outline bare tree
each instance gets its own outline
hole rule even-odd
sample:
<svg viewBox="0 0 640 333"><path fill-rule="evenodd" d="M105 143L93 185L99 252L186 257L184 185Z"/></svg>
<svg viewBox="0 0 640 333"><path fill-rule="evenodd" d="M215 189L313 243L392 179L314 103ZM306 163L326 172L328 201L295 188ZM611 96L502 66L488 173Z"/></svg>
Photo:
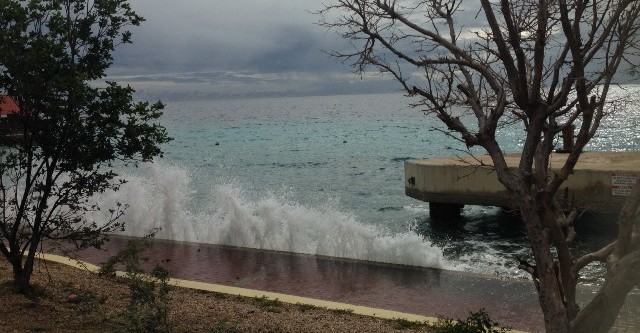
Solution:
<svg viewBox="0 0 640 333"><path fill-rule="evenodd" d="M332 55L352 63L358 72L364 72L370 65L394 77L408 94L418 99L417 105L439 118L467 147L482 147L491 157L498 179L510 193L522 216L535 259L536 269L534 279L548 332L605 332L611 327L628 293L640 280L640 217L638 211L638 189L620 214L618 239L599 251L577 258L570 249L575 233L573 226L575 213L566 212L553 197L571 173L587 143L595 134L607 110L607 95L617 73L624 70L633 75L637 73L640 45L640 1L634 0L516 0L480 0L476 2L456 0L401 1L338 0L321 10L321 25L336 31L354 47L351 51L333 51ZM607 266L605 281L593 300L581 310L576 302L576 286L581 268L594 261L606 262ZM497 128L504 124L520 123L525 129L520 161L516 173L508 170L503 151L496 137ZM576 125L576 141L560 171L549 170L549 159L559 133Z"/></svg>

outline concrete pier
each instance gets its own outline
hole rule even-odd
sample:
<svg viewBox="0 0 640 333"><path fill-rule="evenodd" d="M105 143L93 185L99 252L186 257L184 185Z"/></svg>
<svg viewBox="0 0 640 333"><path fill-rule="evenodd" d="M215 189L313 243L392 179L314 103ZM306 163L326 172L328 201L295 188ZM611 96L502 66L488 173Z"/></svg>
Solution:
<svg viewBox="0 0 640 333"><path fill-rule="evenodd" d="M431 207L447 212L453 212L463 205L477 205L507 207L513 207L514 205L506 189L497 179L491 158L486 155L472 157L450 157L405 161L405 194L419 200L429 202ZM563 205L572 201L579 210L606 213L615 213L621 208L633 185L637 183L640 175L640 152L584 152L574 169L574 171L559 189L557 197ZM555 153L551 155L550 165L552 170L559 170L569 154ZM519 153L505 156L509 168L516 172L520 157Z"/></svg>

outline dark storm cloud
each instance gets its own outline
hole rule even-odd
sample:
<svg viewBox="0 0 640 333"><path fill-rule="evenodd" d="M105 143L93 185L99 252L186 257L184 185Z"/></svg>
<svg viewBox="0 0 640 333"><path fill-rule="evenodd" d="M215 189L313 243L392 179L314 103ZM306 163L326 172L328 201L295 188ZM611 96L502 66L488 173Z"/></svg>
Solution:
<svg viewBox="0 0 640 333"><path fill-rule="evenodd" d="M332 58L319 50L346 50L348 43L337 36L335 31L327 32L316 24L321 18L314 13L331 0L192 0L186 1L164 0L133 0L132 7L147 20L141 26L132 28L134 44L124 45L117 50L114 66L110 72L111 79L128 82L139 90L155 91L164 94L239 95L262 94L312 94L389 91L398 88L389 78L377 76L361 80L352 73L352 68ZM471 14L466 27L478 23Z"/></svg>
<svg viewBox="0 0 640 333"><path fill-rule="evenodd" d="M315 0L236 0L232 1L210 0L171 1L166 0L140 0L131 2L134 9L147 20L141 26L132 28L134 44L121 46L117 51L110 78L129 83L139 90L155 91L165 94L235 95L296 94L329 93L332 89L349 87L352 92L378 90L379 82L361 82L354 77L350 68L330 58L319 50L340 48L344 42L337 39L334 33L327 33L316 24L319 17L311 13L321 8L322 2Z"/></svg>
<svg viewBox="0 0 640 333"><path fill-rule="evenodd" d="M375 75L362 80L353 74L349 66L329 57L319 50L348 50L348 43L338 37L335 31L326 32L316 24L321 18L311 13L321 8L323 0L192 0L186 1L164 0L132 0L133 8L148 20L139 27L132 27L134 44L121 46L117 50L114 65L110 72L110 79L132 84L136 89L166 96L238 96L261 95L293 95L388 91L397 90L398 86L388 78ZM456 20L462 25L461 38L473 38L486 21L474 2L468 2Z"/></svg>

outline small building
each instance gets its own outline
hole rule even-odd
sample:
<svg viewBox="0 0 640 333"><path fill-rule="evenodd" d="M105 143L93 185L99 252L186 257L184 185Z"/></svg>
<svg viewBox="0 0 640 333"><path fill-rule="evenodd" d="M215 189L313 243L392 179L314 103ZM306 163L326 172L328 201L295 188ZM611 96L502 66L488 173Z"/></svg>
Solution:
<svg viewBox="0 0 640 333"><path fill-rule="evenodd" d="M9 95L0 95L0 137L1 143L5 143L9 141L13 141L22 137L22 132L19 127L17 121L17 116L20 111L19 107L15 100Z"/></svg>
<svg viewBox="0 0 640 333"><path fill-rule="evenodd" d="M17 104L13 98L7 95L0 95L0 116L1 118L5 118L10 115L19 112L19 108Z"/></svg>

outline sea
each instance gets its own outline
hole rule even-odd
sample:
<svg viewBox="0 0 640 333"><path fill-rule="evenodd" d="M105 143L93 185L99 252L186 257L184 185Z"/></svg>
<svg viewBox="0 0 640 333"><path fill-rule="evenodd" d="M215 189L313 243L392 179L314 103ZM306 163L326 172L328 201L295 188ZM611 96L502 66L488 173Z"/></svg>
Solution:
<svg viewBox="0 0 640 333"><path fill-rule="evenodd" d="M403 165L406 160L469 154L463 144L448 135L438 119L410 106L415 101L398 93L274 98L256 98L167 101L164 115L159 121L174 140L163 146L164 156L152 162L117 170L127 182L117 193L104 193L98 199L105 212L117 202L127 203L125 236L144 236L156 229L155 238L225 245L463 271L527 279L526 274L517 268L519 258L532 260L525 232L517 217L496 207L465 206L460 221L437 223L430 221L428 204L404 195ZM613 87L606 116L597 135L590 143L588 150L640 151L640 85ZM581 222L575 252L579 255L607 244L615 235L615 224L598 217ZM520 125L507 125L497 132L504 152L517 152L522 146L523 131ZM592 264L583 271L582 282L588 284L602 280L603 265ZM105 218L99 212L94 215L97 220Z"/></svg>

